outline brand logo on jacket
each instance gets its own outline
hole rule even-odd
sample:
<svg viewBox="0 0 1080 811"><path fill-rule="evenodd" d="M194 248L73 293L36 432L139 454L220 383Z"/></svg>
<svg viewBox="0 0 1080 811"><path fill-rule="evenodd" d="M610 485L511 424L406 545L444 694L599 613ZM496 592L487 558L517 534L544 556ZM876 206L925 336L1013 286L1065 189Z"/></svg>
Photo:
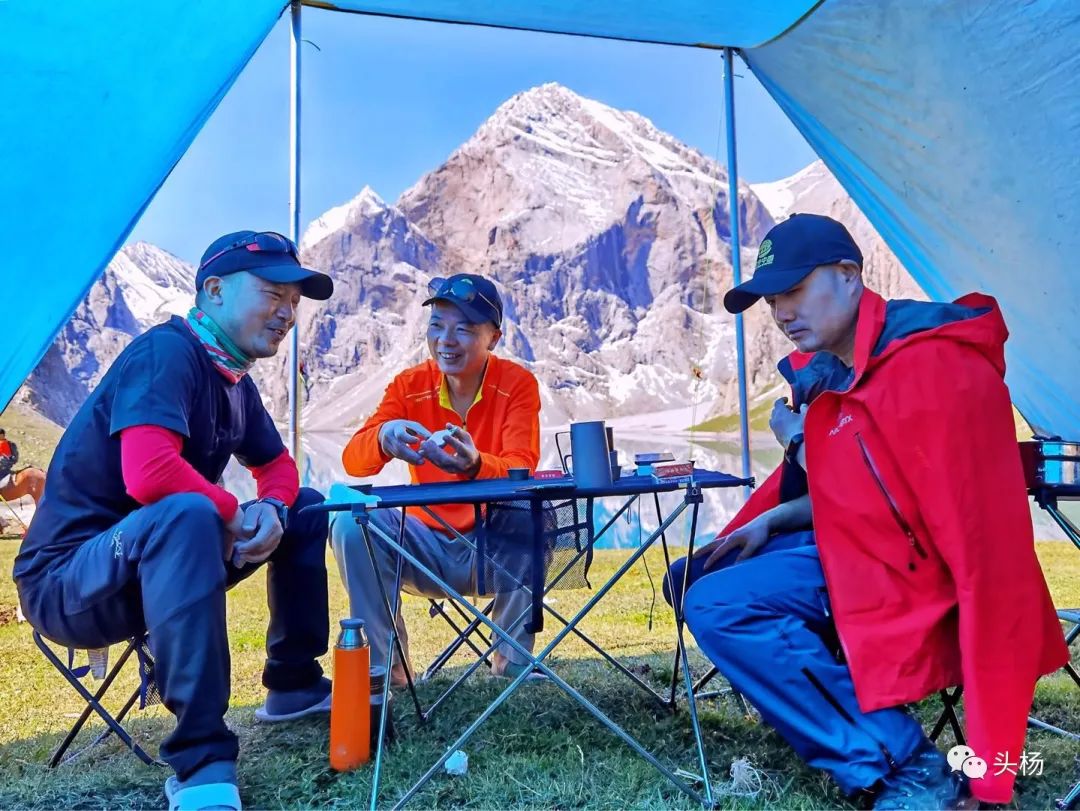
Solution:
<svg viewBox="0 0 1080 811"><path fill-rule="evenodd" d="M845 426L853 422L853 417L845 414L841 414L838 419L836 426L831 429L828 434L831 437L837 436Z"/></svg>

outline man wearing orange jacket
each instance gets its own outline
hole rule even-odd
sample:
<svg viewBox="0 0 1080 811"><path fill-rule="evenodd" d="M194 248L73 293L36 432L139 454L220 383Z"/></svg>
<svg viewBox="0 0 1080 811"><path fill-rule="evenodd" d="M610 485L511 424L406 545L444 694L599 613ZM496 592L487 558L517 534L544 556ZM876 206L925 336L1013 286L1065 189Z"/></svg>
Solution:
<svg viewBox="0 0 1080 811"><path fill-rule="evenodd" d="M1034 549L1033 534L1004 368L1005 323L993 298L972 294L952 304L884 299L862 285L862 255L844 226L828 217L800 213L775 226L762 242L754 278L726 293L725 308L738 313L764 297L778 326L798 349L779 364L792 389L793 408L779 401L770 423L785 451L785 461L713 542L694 558L683 606L686 622L704 652L809 764L825 770L849 793L867 791L879 809L954 808L972 803L956 775L903 706L952 685L963 684L967 743L990 769L966 772L973 797L992 804L1010 801L1015 773L992 765L998 759L1019 759L1036 679L1068 662L1068 651ZM672 583L681 585L685 562L673 567Z"/></svg>
<svg viewBox="0 0 1080 811"><path fill-rule="evenodd" d="M393 458L407 462L413 484L505 477L510 468L534 469L539 459L539 389L535 377L522 366L492 354L502 335L503 305L494 283L478 275L459 274L446 279L433 279L425 305L431 307L426 338L431 359L404 371L391 381L378 408L349 442L342 455L345 472L358 477L375 475ZM358 525L345 517L334 522L331 535L338 566L349 593L352 615L366 621L373 662L386 661L390 628L381 599L380 579L388 595L395 581L396 556L377 540L372 544L377 558L374 568ZM410 508L406 518L404 546L461 594L476 594L476 552L423 510ZM504 628L513 623L529 608L529 593L520 588L496 593L492 619ZM431 508L442 521L469 538L474 528L473 505L446 505ZM407 561L403 561L402 588L412 594L437 598L447 595ZM504 645L493 653L493 673L515 678L526 665L522 657ZM393 538L399 537L401 516L398 510L382 509L371 512L371 520ZM510 635L531 651L533 639L521 621ZM397 685L405 683L404 663L395 660L390 680ZM399 609L395 622L408 659L407 633Z"/></svg>

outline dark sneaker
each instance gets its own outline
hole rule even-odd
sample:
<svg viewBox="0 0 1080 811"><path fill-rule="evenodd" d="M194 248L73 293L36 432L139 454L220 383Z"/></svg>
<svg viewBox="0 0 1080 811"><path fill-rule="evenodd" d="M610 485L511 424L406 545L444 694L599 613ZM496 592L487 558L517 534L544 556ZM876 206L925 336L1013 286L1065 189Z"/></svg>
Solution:
<svg viewBox="0 0 1080 811"><path fill-rule="evenodd" d="M880 781L876 790L873 808L880 810L886 809L900 811L932 809L973 809L979 806L971 797L965 782L952 773L944 756L933 744L928 741L918 750L897 770Z"/></svg>

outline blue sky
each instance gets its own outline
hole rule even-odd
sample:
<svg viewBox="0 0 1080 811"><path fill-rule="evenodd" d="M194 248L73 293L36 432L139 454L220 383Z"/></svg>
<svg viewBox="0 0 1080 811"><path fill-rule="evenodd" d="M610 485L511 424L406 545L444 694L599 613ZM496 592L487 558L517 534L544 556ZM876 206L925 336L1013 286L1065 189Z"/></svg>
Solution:
<svg viewBox="0 0 1080 811"><path fill-rule="evenodd" d="M439 166L507 97L550 80L614 107L636 110L673 135L724 163L722 54L714 51L391 19L307 9L303 11L303 45L302 222L304 226L329 208L351 199L367 184L390 203L427 172ZM216 235L244 228L288 231L288 15L284 15L158 193L129 239L149 241L193 263ZM814 160L814 154L741 62L735 61L740 177L754 183L786 177Z"/></svg>

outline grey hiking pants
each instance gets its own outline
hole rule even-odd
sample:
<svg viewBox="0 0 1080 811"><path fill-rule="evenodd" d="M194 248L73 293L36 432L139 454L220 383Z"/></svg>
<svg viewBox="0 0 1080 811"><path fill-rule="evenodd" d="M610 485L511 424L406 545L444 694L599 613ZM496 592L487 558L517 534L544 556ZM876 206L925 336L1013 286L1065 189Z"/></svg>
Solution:
<svg viewBox="0 0 1080 811"><path fill-rule="evenodd" d="M373 664L385 663L388 652L390 628L378 583L380 579L392 604L397 596L393 594L397 554L372 532L372 541L377 567L373 568L360 528L349 514L341 514L332 521L331 541L342 579L348 590L352 617L365 619ZM436 531L412 515L406 518L404 547L422 563L460 593L467 596L476 596L476 552L461 540ZM495 593L492 620L501 627L506 628L530 607L530 594L525 588ZM448 596L440 586L428 578L407 560L402 560L402 590L410 594L438 599ZM371 512L370 521L396 540L400 531L401 511L397 509L376 509ZM510 635L528 650L532 650L535 635L525 632L526 616ZM402 618L399 598L396 622L405 656L409 656L407 629ZM525 659L505 643L496 650L512 662L522 663Z"/></svg>

